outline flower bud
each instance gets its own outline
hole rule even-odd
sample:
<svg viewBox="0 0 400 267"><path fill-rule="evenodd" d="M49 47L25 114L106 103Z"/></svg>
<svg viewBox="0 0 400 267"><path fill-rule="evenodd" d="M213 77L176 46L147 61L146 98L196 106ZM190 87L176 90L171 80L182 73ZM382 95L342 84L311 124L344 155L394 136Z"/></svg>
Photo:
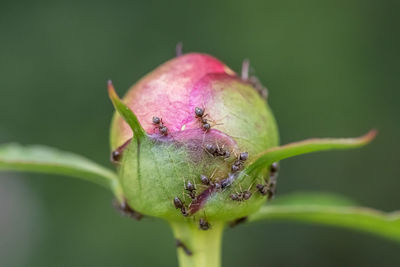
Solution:
<svg viewBox="0 0 400 267"><path fill-rule="evenodd" d="M275 120L268 106L251 84L242 80L229 68L218 60L208 55L193 53L175 58L165 63L143 78L128 91L123 101L136 115L147 136L143 141L126 144L132 137L133 131L117 112L113 119L111 131L111 147L113 151L120 151L122 158L119 165L119 175L126 200L136 210L144 214L178 221L186 211L192 216L204 216L211 220L226 221L245 216L252 211L257 209L265 200L263 195L249 193L257 191L255 184L264 182L268 174L264 173L258 177L241 177L241 171L246 165L246 160L270 147L278 145L278 135ZM232 201L230 195L234 193L244 195L242 203ZM181 201L184 211L177 207Z"/></svg>

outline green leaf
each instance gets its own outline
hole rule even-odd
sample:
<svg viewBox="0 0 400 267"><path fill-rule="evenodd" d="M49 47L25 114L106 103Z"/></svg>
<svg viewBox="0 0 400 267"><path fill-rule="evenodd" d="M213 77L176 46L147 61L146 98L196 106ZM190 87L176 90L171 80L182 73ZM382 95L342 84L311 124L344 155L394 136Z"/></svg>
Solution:
<svg viewBox="0 0 400 267"><path fill-rule="evenodd" d="M259 154L254 157L249 165L245 170L249 174L253 172L257 172L263 170L274 162L291 157L299 155L304 154L321 151L332 150L356 148L366 145L374 139L377 133L377 130L372 130L363 136L356 138L317 138L296 142L281 146L271 148Z"/></svg>
<svg viewBox="0 0 400 267"><path fill-rule="evenodd" d="M22 146L18 144L4 144L0 146L0 171L22 171L55 174L66 175L87 180L106 187L112 190L120 201L122 196L122 191L119 184L118 179L115 173L89 160L82 156L52 148L40 145Z"/></svg>
<svg viewBox="0 0 400 267"><path fill-rule="evenodd" d="M357 206L345 198L339 196L319 194L293 194L295 195L284 196L263 207L256 213L248 217L250 221L287 220L327 225L352 229L367 232L391 239L396 241L400 241L400 212L385 212L369 208Z"/></svg>
<svg viewBox="0 0 400 267"><path fill-rule="evenodd" d="M130 127L132 130L137 141L139 141L144 138L146 137L146 133L142 127L137 117L130 108L123 103L116 93L112 83L111 81L108 81L108 88L109 96L114 106L118 113L122 116L125 121Z"/></svg>

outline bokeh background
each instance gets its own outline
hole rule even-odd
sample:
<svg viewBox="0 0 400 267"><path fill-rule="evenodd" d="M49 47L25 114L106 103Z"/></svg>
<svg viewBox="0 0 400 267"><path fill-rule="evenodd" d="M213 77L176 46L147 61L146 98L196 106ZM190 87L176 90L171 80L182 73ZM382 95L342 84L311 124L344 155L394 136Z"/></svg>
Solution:
<svg viewBox="0 0 400 267"><path fill-rule="evenodd" d="M158 65L174 56L175 44L182 40L185 52L198 51L213 54L239 72L243 58L249 58L257 74L270 91L269 101L279 123L282 143L313 137L333 137L358 136L375 126L380 132L378 138L369 146L359 150L308 155L282 162L278 188L280 195L297 191L324 191L344 194L365 205L388 211L400 209L400 162L398 153L400 149L399 32L399 1L382 0L378 1L170 1L20 1L0 0L0 143L18 141L25 144L40 143L79 153L109 166L108 129L113 110L106 93L106 80L112 78L119 94L123 94L135 81ZM137 222L119 215L112 207L112 195L101 188L79 180L49 175L0 173L0 266L177 266L173 237L166 224L153 218ZM366 234L340 229L285 222L273 222L227 229L224 237L223 266L400 266L399 244Z"/></svg>

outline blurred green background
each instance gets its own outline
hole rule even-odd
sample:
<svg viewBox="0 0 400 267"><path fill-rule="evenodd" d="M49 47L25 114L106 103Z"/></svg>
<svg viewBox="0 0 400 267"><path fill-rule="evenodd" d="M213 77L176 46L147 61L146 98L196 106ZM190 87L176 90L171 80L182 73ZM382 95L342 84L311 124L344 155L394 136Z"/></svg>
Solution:
<svg viewBox="0 0 400 267"><path fill-rule="evenodd" d="M176 42L183 41L185 51L200 51L214 55L239 72L243 57L249 58L257 74L270 91L269 102L275 113L280 129L282 143L313 137L359 136L374 126L381 133L371 145L360 150L309 155L284 161L279 179L278 195L298 191L319 190L344 194L365 205L389 211L400 208L400 161L398 156L400 131L399 50L399 1L167 1L18 1L2 0L0 4L0 143L18 141L25 144L40 143L79 153L109 166L108 129L113 110L106 93L106 80L112 78L120 95L139 78L173 56ZM177 266L172 234L165 223L151 218L137 222L119 215L112 207L112 195L101 188L79 180L47 175L0 173L0 266ZM399 244L366 234L339 229L283 222L240 226L225 232L223 252L223 266L400 266Z"/></svg>

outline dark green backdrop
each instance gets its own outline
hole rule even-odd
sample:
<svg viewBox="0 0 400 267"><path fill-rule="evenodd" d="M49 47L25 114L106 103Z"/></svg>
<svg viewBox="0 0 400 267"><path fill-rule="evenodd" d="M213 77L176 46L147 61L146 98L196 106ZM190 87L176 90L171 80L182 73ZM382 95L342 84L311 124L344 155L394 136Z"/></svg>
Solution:
<svg viewBox="0 0 400 267"><path fill-rule="evenodd" d="M400 131L399 82L399 1L196 1L108 1L2 1L0 7L0 143L18 141L25 144L41 143L80 153L109 166L108 129L113 109L106 95L106 80L112 78L120 94L147 72L173 56L176 42L183 41L185 51L199 51L213 54L238 71L243 58L249 57L257 74L270 90L270 102L280 127L282 144L309 137L325 137L358 136L375 126L381 133L369 147L354 151L315 154L284 161L279 181L279 194L308 190L330 191L348 195L363 204L389 211L400 208L400 161L398 156ZM177 266L174 242L167 225L153 218L138 222L120 216L111 206L111 194L99 187L77 180L47 175L0 173L0 266ZM223 258L224 266L400 266L399 244L364 234L337 229L282 222L239 227L225 231Z"/></svg>

